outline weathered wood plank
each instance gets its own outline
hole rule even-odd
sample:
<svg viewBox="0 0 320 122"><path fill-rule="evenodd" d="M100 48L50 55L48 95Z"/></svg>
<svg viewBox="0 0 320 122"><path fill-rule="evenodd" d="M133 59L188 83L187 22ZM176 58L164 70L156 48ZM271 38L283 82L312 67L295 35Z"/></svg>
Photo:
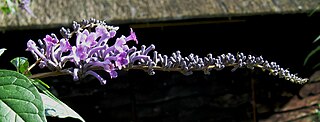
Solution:
<svg viewBox="0 0 320 122"><path fill-rule="evenodd" d="M18 13L10 15L0 15L0 30L32 28L42 28L55 27L58 25L65 25L69 24L74 20L94 18L102 20L107 20L107 22L116 24L158 21L175 20L195 18L205 18L224 17L243 16L261 14L279 14L309 12L315 9L320 2L320 0L283 0L279 1L273 0L196 0L128 0L62 0L32 0L31 4L31 8L34 12L37 18L33 18L29 16L23 11L19 10Z"/></svg>

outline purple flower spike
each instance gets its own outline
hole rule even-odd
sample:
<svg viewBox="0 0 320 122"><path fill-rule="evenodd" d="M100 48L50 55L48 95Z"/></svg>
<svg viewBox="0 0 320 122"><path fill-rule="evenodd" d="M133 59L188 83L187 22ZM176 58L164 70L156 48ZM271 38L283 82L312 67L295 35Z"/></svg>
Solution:
<svg viewBox="0 0 320 122"><path fill-rule="evenodd" d="M108 40L116 36L116 31L120 28L107 25L104 21L91 19L89 20L84 20L80 25L76 22L73 23L74 27L72 32L63 28L60 31L64 39L58 40L56 36L53 33L51 36L47 35L44 39L44 44L41 39L38 43L41 46L37 46L34 41L29 40L27 44L27 50L31 52L37 60L42 59L39 64L40 67L45 67L53 71L63 72L67 71L68 73L73 75L73 80L78 80L88 75L91 75L97 78L102 84L106 84L106 80L93 70L102 70L110 75L111 78L116 78L118 75L117 70L121 70L140 69L146 71L150 76L155 74L154 70L169 71L178 71L186 75L190 75L195 71L202 71L206 74L210 74L211 69L220 70L226 67L233 66L232 72L239 68L245 68L254 69L254 67L260 68L264 71L270 71L270 75L278 75L280 79L281 77L296 83L306 83L309 79L303 79L282 68L274 62L269 63L261 57L257 57L250 55L245 55L242 53L237 53L237 55L233 55L230 53L221 55L213 58L212 54L208 54L207 56L202 58L197 55L191 54L183 58L180 51L175 52L170 56L161 54L154 50L156 45L150 45L147 49L145 45L142 45L140 50L133 46L129 47L126 42L133 40L138 44L138 40L135 33L131 27L130 30L130 36L122 36L115 39L115 43L113 44L108 43ZM70 45L69 40L74 35L76 45ZM65 67L66 61L74 64L70 67ZM152 53L152 58L150 55Z"/></svg>

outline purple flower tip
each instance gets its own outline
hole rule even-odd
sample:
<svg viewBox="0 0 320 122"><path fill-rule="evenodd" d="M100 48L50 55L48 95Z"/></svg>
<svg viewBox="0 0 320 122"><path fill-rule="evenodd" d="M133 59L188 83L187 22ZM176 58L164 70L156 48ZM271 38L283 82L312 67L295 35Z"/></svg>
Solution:
<svg viewBox="0 0 320 122"><path fill-rule="evenodd" d="M69 39L61 39L60 42L60 48L62 52L66 52L67 51L72 50L72 48L68 40Z"/></svg>
<svg viewBox="0 0 320 122"><path fill-rule="evenodd" d="M135 33L131 27L130 29L130 34L127 38L126 36L126 41L132 40L136 42L137 45L138 43L138 41Z"/></svg>
<svg viewBox="0 0 320 122"><path fill-rule="evenodd" d="M49 35L45 35L47 36L43 39L46 43L51 45L56 44L60 41L59 40L55 38L53 38Z"/></svg>

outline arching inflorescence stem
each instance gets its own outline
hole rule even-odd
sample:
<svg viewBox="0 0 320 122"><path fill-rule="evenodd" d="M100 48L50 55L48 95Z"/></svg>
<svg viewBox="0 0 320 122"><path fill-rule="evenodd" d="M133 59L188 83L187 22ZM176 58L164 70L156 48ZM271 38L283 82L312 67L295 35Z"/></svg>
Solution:
<svg viewBox="0 0 320 122"><path fill-rule="evenodd" d="M180 72L185 75L191 75L195 71L202 71L206 74L210 74L210 70L221 70L227 67L233 67L230 71L234 71L239 68L247 68L252 69L259 68L264 71L268 71L270 75L278 76L294 83L303 84L309 81L307 78L301 78L296 75L291 73L288 69L281 68L276 62L270 62L266 60L261 56L246 55L242 53L233 54L229 53L220 55L215 57L210 53L204 57L200 57L192 53L186 56L183 56L180 51L173 52L171 55L166 55L159 53L155 50L155 45L151 44L150 46L141 45L139 50L134 46L129 47L127 44L128 41L134 41L138 45L138 41L134 31L130 28L130 34L127 36L122 35L116 38L116 34L119 27L116 27L108 25L103 21L93 19L83 20L80 22L73 22L73 32L69 29L61 28L59 33L64 37L59 40L55 34L47 35L42 40L38 39L38 46L33 40L29 40L27 44L27 48L39 62L39 66L42 68L46 67L53 72L36 74L29 77L32 78L39 78L62 75L73 75L73 80L78 80L89 75L95 76L103 85L107 81L96 72L96 70L103 70L110 75L111 78L117 78L117 70L144 70L150 75L155 75L155 70L164 71L175 71ZM76 36L75 41L75 45L71 45L69 42L74 35ZM66 62L73 62L73 66L65 67ZM115 39L115 43L111 44L108 40Z"/></svg>

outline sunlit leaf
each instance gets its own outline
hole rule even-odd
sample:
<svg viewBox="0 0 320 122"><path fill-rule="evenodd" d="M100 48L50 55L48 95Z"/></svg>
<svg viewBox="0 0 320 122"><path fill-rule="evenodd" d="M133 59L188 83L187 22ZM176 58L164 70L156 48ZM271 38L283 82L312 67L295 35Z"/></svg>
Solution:
<svg viewBox="0 0 320 122"><path fill-rule="evenodd" d="M320 65L320 63L316 64L313 68L314 69L318 68Z"/></svg>
<svg viewBox="0 0 320 122"><path fill-rule="evenodd" d="M17 72L9 70L0 70L0 122L10 122L14 121L15 122L46 122L45 113L43 104L42 99L37 89L31 82L27 77Z"/></svg>
<svg viewBox="0 0 320 122"><path fill-rule="evenodd" d="M21 73L27 75L25 76L30 76L31 74L31 72L29 71L27 71L29 66L29 63L27 58L23 57L17 57L13 59L10 61L15 67L16 67L17 71Z"/></svg>
<svg viewBox="0 0 320 122"><path fill-rule="evenodd" d="M77 113L68 106L62 102L58 102L50 97L44 94L40 93L41 96L44 103L45 112L46 116L62 118L66 118L69 117L78 119L82 121L83 122L85 122L85 120Z"/></svg>
<svg viewBox="0 0 320 122"><path fill-rule="evenodd" d="M320 46L318 46L318 47L310 52L307 56L304 61L304 67L306 65L311 56L315 54L316 52L320 50Z"/></svg>
<svg viewBox="0 0 320 122"><path fill-rule="evenodd" d="M32 79L32 83L41 91L45 94L57 101L61 101L53 95L47 88L51 88L49 86L42 81L38 79Z"/></svg>
<svg viewBox="0 0 320 122"><path fill-rule="evenodd" d="M3 6L0 8L2 13L8 14L11 13L11 9L9 7Z"/></svg>
<svg viewBox="0 0 320 122"><path fill-rule="evenodd" d="M313 43L317 42L320 38L320 34L313 42Z"/></svg>
<svg viewBox="0 0 320 122"><path fill-rule="evenodd" d="M1 48L0 51L0 56L3 54L6 49L5 48Z"/></svg>
<svg viewBox="0 0 320 122"><path fill-rule="evenodd" d="M313 14L319 10L320 6L319 4L314 10L313 8L313 11L307 16L312 16Z"/></svg>

